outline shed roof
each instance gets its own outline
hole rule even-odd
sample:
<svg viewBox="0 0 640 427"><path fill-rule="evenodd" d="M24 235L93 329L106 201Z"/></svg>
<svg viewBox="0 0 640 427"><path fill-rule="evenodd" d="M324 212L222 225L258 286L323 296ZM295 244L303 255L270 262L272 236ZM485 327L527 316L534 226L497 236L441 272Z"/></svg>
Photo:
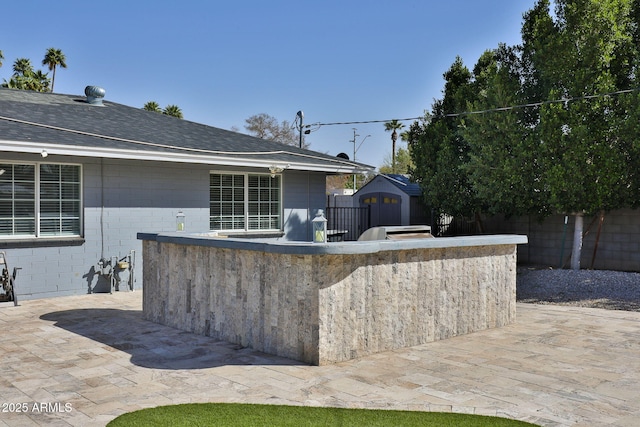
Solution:
<svg viewBox="0 0 640 427"><path fill-rule="evenodd" d="M374 169L369 166L333 156L305 149L193 122L104 100L102 106L89 104L84 96L37 92L0 88L0 142L2 151L40 153L44 148L50 154L148 160L253 167L268 167L272 165L294 170L311 170L332 173L357 173Z"/></svg>
<svg viewBox="0 0 640 427"><path fill-rule="evenodd" d="M414 182L410 181L409 177L399 174L381 174L377 175L385 179L399 189L410 196L419 196L422 194L422 190L419 184Z"/></svg>

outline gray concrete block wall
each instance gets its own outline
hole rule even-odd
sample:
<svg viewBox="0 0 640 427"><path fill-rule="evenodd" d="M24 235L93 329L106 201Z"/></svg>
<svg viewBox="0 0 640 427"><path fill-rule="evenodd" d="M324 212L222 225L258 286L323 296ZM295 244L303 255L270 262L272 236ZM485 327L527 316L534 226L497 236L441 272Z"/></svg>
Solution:
<svg viewBox="0 0 640 427"><path fill-rule="evenodd" d="M626 271L640 271L640 211L628 209L606 212L598 240L598 230L599 220L597 216L584 216L584 232L588 232L584 238L581 259L581 268L591 268L592 264L594 269ZM528 236L529 243L519 248L518 260L523 263L550 266L557 268L564 264L567 269L570 265L570 256L572 251L575 217L570 215L565 236L564 215L553 215L541 222L529 217L510 218L494 217L485 221L487 233L509 233L524 234Z"/></svg>
<svg viewBox="0 0 640 427"><path fill-rule="evenodd" d="M503 326L515 321L516 254L514 245L503 245L448 248L412 249L363 254L325 255L295 255L158 242L145 240L143 244L145 294L143 298L143 311L146 319L188 331L235 343L265 352L319 365L337 362L397 348L416 345L488 328Z"/></svg>

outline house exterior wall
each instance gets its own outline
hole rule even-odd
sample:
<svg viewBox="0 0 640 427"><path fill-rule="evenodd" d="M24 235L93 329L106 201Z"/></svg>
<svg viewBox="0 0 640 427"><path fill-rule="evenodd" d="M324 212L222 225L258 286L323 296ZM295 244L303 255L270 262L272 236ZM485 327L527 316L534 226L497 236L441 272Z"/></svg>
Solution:
<svg viewBox="0 0 640 427"><path fill-rule="evenodd" d="M605 270L630 271L640 271L640 210L624 209L610 212L605 214L600 233L598 238L599 216L584 216L584 237L581 255L581 268L591 268ZM563 265L568 269L572 251L575 217L570 215L565 231L565 215L553 215L541 222L531 217L504 218L498 217L489 218L484 223L486 233L508 233L527 234L529 243L518 249L518 261L522 263L549 266L558 268Z"/></svg>
<svg viewBox="0 0 640 427"><path fill-rule="evenodd" d="M142 247L136 236L138 232L159 232L176 231L176 213L181 210L185 215L187 232L209 231L209 171L224 168L178 163L66 157L50 155L46 163L73 163L82 165L83 183L83 239L43 239L20 241L0 238L0 250L6 252L10 269L20 267L15 284L18 299L30 299L110 291L111 285L108 276L100 274L98 263L101 259L122 258L134 251L135 256L134 275L136 289L142 289ZM324 208L324 190L325 174L290 171L283 174L284 238L292 240L311 240L311 232L307 226L308 219L307 206ZM3 153L2 160L31 162L43 160L35 157ZM252 169L226 169L230 171L255 172L263 173L267 171Z"/></svg>
<svg viewBox="0 0 640 427"><path fill-rule="evenodd" d="M285 238L288 240L303 241L312 241L312 236L311 225L310 221L314 218L317 210L325 208L326 200L326 175L323 173L312 173L301 171L290 171L284 173L284 187L286 190L283 195L284 212L284 216L283 220L284 224Z"/></svg>

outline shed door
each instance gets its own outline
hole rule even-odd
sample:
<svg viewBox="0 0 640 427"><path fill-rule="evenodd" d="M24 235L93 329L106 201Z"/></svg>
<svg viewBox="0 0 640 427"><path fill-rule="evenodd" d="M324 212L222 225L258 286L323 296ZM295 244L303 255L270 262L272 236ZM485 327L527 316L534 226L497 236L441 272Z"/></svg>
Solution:
<svg viewBox="0 0 640 427"><path fill-rule="evenodd" d="M361 207L371 206L371 222L370 226L373 227L385 225L390 226L397 225L401 225L401 209L402 199L397 195L389 193L368 193L361 196L359 200Z"/></svg>

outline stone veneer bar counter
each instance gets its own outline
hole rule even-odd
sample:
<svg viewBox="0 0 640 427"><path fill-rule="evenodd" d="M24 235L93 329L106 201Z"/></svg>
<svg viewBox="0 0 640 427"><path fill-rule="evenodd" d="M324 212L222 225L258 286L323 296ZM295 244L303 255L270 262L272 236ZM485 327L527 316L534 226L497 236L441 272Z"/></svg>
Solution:
<svg viewBox="0 0 640 427"><path fill-rule="evenodd" d="M322 244L260 239L217 238L202 234L169 233L163 234L139 233L137 238L143 241L143 312L146 319L183 330L212 337L264 352L318 365L333 363L393 349L417 345L489 328L505 326L516 320L516 245L527 243L526 236L506 235L332 243Z"/></svg>

